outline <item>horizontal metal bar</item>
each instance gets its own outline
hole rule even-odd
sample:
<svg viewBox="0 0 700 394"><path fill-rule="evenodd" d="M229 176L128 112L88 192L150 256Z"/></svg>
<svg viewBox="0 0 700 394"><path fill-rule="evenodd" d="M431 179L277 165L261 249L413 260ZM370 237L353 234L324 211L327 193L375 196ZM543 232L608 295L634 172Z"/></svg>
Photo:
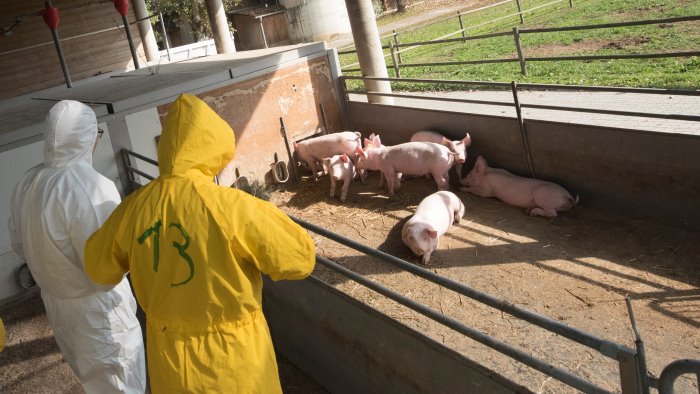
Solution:
<svg viewBox="0 0 700 394"><path fill-rule="evenodd" d="M659 114L627 111L607 110L591 108L571 107L554 106L534 104L521 104L521 107L526 108L554 110L573 112L594 113L609 115L615 115L639 117L650 118L668 119L690 121L700 121L700 116L696 115L672 114Z"/></svg>
<svg viewBox="0 0 700 394"><path fill-rule="evenodd" d="M580 60L598 60L621 59L641 59L656 58L679 57L685 57L700 56L700 51L690 51L688 52L658 53L646 54L635 54L603 55L592 55L570 56L539 57L526 57L527 62L538 61L557 61ZM405 67L405 63L400 66Z"/></svg>
<svg viewBox="0 0 700 394"><path fill-rule="evenodd" d="M146 162L153 165L158 166L158 162L150 158L132 151L125 149L124 148L124 152L129 155L133 156Z"/></svg>
<svg viewBox="0 0 700 394"><path fill-rule="evenodd" d="M426 41L405 43L394 44L394 47L404 47L436 44L447 43L460 42L474 40L491 38L505 36L512 36L514 32L510 31L505 31L507 32L502 32L473 36L462 37L449 39L443 39Z"/></svg>
<svg viewBox="0 0 700 394"><path fill-rule="evenodd" d="M618 87L594 86L586 86L555 84L544 84L524 83L518 85L519 90L529 89L538 90L563 90L586 91L614 92L627 93L656 94L700 96L700 90L671 89L655 88L636 88L632 87L628 88ZM346 80L371 80L395 82L406 82L436 84L445 84L495 86L510 88L510 83L500 82L488 82L472 81L452 80L393 78L388 77L384 78L378 77L346 76L340 76L341 81Z"/></svg>
<svg viewBox="0 0 700 394"><path fill-rule="evenodd" d="M530 323L558 334L571 340L596 350L608 357L618 360L631 358L635 356L634 351L616 343L596 337L555 320L516 306L509 302L478 291L453 280L436 274L429 270L422 268L391 255L349 239L318 226L291 216L290 217L296 222L305 228L318 234L368 255L397 266L418 276L499 310L503 311Z"/></svg>
<svg viewBox="0 0 700 394"><path fill-rule="evenodd" d="M438 312L404 296L399 293L366 278L324 257L317 255L316 261L329 268L403 305L464 335L499 352L579 390L588 393L606 393L609 392L576 375L534 357L510 345L470 327L455 319Z"/></svg>
<svg viewBox="0 0 700 394"><path fill-rule="evenodd" d="M452 84L472 86L496 86L510 89L510 83L500 82L477 81L461 80L448 80L428 79L406 78L376 77L348 76L340 76L341 82L345 82L342 80L373 80L378 81L401 82L419 83L440 84Z"/></svg>
<svg viewBox="0 0 700 394"><path fill-rule="evenodd" d="M401 63L400 66L401 68L412 67L426 67L439 66L462 65L484 64L495 63L520 62L518 58L503 58L499 59L490 59L469 61L451 62L424 63ZM530 57L526 59L530 62ZM391 66L387 66L388 69Z"/></svg>
<svg viewBox="0 0 700 394"><path fill-rule="evenodd" d="M446 18L434 21L426 24L422 24L419 26L411 29L407 29L400 32L385 35L379 37L382 39L393 37L394 35L403 34L422 29L428 26L439 23L455 19L455 16L451 16ZM483 7L458 13L458 15L466 15L472 13L478 12L483 10L501 5L514 1L515 0L507 0L496 3Z"/></svg>
<svg viewBox="0 0 700 394"><path fill-rule="evenodd" d="M679 95L700 96L700 90L669 89L657 88L637 88L631 87L627 88L619 87L593 86L559 85L561 84L531 84L524 83L517 86L521 89L563 90L586 91L613 92L628 93L650 94Z"/></svg>
<svg viewBox="0 0 700 394"><path fill-rule="evenodd" d="M564 27L521 29L519 30L521 34L532 33L555 32L596 29L607 28L633 26L637 26L653 24L671 23L700 20L700 15L695 15L693 16L689 16L669 18L648 20L624 22L590 25L569 26Z"/></svg>
<svg viewBox="0 0 700 394"><path fill-rule="evenodd" d="M142 176L146 178L147 179L151 180L155 179L155 177L140 170L131 166L126 166L127 170Z"/></svg>
<svg viewBox="0 0 700 394"><path fill-rule="evenodd" d="M393 93L383 93L367 91L351 90L346 90L346 93L374 95L379 95L387 97L408 98L435 101L452 102L476 104L503 106L513 107L513 103L496 101L482 100L474 100L442 97L422 96L409 94Z"/></svg>

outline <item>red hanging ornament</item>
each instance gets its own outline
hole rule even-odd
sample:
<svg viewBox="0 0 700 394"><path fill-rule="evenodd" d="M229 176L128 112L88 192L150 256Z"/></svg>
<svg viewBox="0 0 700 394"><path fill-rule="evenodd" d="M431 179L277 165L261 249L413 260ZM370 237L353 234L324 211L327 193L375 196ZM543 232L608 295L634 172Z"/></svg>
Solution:
<svg viewBox="0 0 700 394"><path fill-rule="evenodd" d="M119 14L123 16L127 16L129 7L128 0L113 0L114 5L115 9L119 12Z"/></svg>
<svg viewBox="0 0 700 394"><path fill-rule="evenodd" d="M54 7L48 7L42 11L42 15L43 19L47 25L51 30L56 30L59 22L59 13L58 8Z"/></svg>

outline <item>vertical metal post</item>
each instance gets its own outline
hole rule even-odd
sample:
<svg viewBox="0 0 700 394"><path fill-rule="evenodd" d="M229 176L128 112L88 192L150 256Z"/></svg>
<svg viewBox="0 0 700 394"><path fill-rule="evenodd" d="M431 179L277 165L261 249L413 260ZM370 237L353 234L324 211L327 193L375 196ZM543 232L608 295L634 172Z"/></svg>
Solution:
<svg viewBox="0 0 700 394"><path fill-rule="evenodd" d="M518 8L518 12L520 19L520 23L523 24L524 22L524 17L522 11L521 0L516 0L517 8Z"/></svg>
<svg viewBox="0 0 700 394"><path fill-rule="evenodd" d="M168 61L171 61L171 55L168 37L163 16L161 12L159 12L159 19L161 26L161 33L163 37L164 46L165 46L168 59Z"/></svg>
<svg viewBox="0 0 700 394"><path fill-rule="evenodd" d="M637 325L630 298L627 296L625 300L627 305L629 316L635 337L635 345L637 352L636 360L637 362L639 384L641 389L640 394L649 394L650 390L650 386L647 371L645 351L644 345L639 331Z"/></svg>
<svg viewBox="0 0 700 394"><path fill-rule="evenodd" d="M402 55L399 47L398 46L399 42L398 39L398 35L396 31L397 30L393 30L393 34L394 44L396 45L397 49L397 58L399 63L402 63Z"/></svg>
<svg viewBox="0 0 700 394"><path fill-rule="evenodd" d="M463 38L466 37L465 28L464 30L464 25L461 12L458 11L457 13L460 27L461 33Z"/></svg>
<svg viewBox="0 0 700 394"><path fill-rule="evenodd" d="M516 110L517 118L522 140L523 146L524 151L527 163L529 174L531 178L535 178L534 170L533 168L530 149L523 118L517 92L517 85L515 81L511 82L512 91L514 99L514 105Z"/></svg>
<svg viewBox="0 0 700 394"><path fill-rule="evenodd" d="M57 24L58 19L56 19L56 28L52 28L49 26L51 31L54 42L64 78L67 88L72 88L72 84L71 80L65 59L59 37L57 31ZM51 1L47 0L45 3L45 7L48 9L52 8Z"/></svg>
<svg viewBox="0 0 700 394"><path fill-rule="evenodd" d="M131 53L135 68L138 69L140 68L135 47L134 46L131 34L127 15L122 15L122 18L124 26L125 31L127 38Z"/></svg>
<svg viewBox="0 0 700 394"><path fill-rule="evenodd" d="M265 48L268 48L268 44L267 42L263 24L262 17L258 17L260 29L263 40L263 41Z"/></svg>
<svg viewBox="0 0 700 394"><path fill-rule="evenodd" d="M517 26L513 28L513 32L515 43L517 53L520 65L522 75L526 76L528 75L526 67L526 64L522 49L519 32L519 28Z"/></svg>
<svg viewBox="0 0 700 394"><path fill-rule="evenodd" d="M396 58L394 46L393 42L389 41L390 51L391 56L394 70L396 75L396 78L401 78L400 70L399 65L396 60Z"/></svg>
<svg viewBox="0 0 700 394"><path fill-rule="evenodd" d="M289 145L288 137L286 131L285 123L284 122L283 117L280 117L280 126L281 126L280 130L284 140L285 145L293 172L295 179L297 182L300 180L297 168L297 164L291 151Z"/></svg>
<svg viewBox="0 0 700 394"><path fill-rule="evenodd" d="M637 357L624 358L626 359L619 360L619 365L621 388L622 393L628 393L637 394L644 393L643 386L639 372Z"/></svg>
<svg viewBox="0 0 700 394"><path fill-rule="evenodd" d="M72 88L72 84L71 80L62 49L58 35L56 30L51 29L51 31L57 52L62 70L64 78L67 88Z"/></svg>
<svg viewBox="0 0 700 394"><path fill-rule="evenodd" d="M324 107L322 103L320 103L319 106L320 106L321 114L322 116L325 129L324 130L324 134L328 134L329 132L329 131L326 114Z"/></svg>

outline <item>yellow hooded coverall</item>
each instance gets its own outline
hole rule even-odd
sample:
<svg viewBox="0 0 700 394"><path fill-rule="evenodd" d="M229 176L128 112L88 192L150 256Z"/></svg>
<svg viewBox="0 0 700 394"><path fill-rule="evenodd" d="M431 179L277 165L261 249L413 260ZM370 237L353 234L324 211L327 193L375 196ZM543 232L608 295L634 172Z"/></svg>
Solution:
<svg viewBox="0 0 700 394"><path fill-rule="evenodd" d="M87 242L85 252L85 270L93 281L100 284L117 284L125 272L130 271L137 299L147 315L147 360L153 393L196 392L259 393L281 392L276 361L267 323L261 309L262 295L261 271L275 280L304 278L310 274L315 264L315 247L308 233L272 204L258 199L241 191L216 185L212 179L233 158L235 147L233 130L205 103L192 95L181 95L168 110L158 148L159 177L126 198L103 225Z"/></svg>

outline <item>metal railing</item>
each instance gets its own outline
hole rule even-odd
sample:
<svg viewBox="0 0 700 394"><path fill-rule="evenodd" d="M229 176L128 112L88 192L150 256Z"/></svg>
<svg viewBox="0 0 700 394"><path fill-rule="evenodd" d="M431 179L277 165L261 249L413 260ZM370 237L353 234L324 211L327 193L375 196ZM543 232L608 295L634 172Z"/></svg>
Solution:
<svg viewBox="0 0 700 394"><path fill-rule="evenodd" d="M467 31L475 29L509 18L516 16L520 17L520 23L524 23L524 15L532 12L538 9L559 3L565 0L557 0L528 9L524 10L522 8L521 0L505 0L490 5L467 11L459 11L456 16L460 26L459 30L451 32L428 42L439 41L455 35L461 34L464 39ZM475 13L516 1L518 12L499 17L473 26L465 27L463 18L462 17L469 14ZM388 50L392 44L398 48L399 44L398 35L405 34L428 27L432 25L445 22L456 17L453 16L423 24L417 27L399 32L393 29L392 34L381 36L379 40L391 37L389 44L381 47ZM420 47L422 45L414 45L417 43L405 43L401 45L409 48L395 52L400 62L402 61L401 54ZM340 49L338 55L356 53L356 49ZM355 66L359 64L357 62L349 65L343 66L343 71L348 67ZM569 0L569 7L573 7L573 0ZM392 56L388 53L385 58ZM357 71L355 70L345 70L348 71Z"/></svg>
<svg viewBox="0 0 700 394"><path fill-rule="evenodd" d="M515 109L521 135L524 153L530 177L535 177L529 145L522 112L522 108L576 112L661 119L665 119L700 122L700 115L652 113L631 111L552 105L532 104L520 103L518 93L521 89L599 92L636 93L663 95L676 95L700 97L700 90L667 89L651 88L628 88L593 86L581 86L554 84L518 84L514 81L510 83L500 82L492 82L448 80L393 78L363 77L357 76L341 76L339 79L344 99L349 102L349 94L360 94L368 96L379 96L459 103L465 103L481 105L511 106ZM485 86L512 91L513 102L508 102L472 99L461 99L429 96L406 93L386 93L361 90L351 90L346 87L349 80L400 82L466 86Z"/></svg>
<svg viewBox="0 0 700 394"><path fill-rule="evenodd" d="M465 285L389 254L354 241L308 222L292 217L292 219L306 229L333 241L351 248L364 254L395 266L438 285L532 324L592 349L608 358L618 361L622 393L648 393L649 389L647 375L647 371L641 368L645 363L636 351L619 344L594 336L564 324L558 321L517 306L507 301L476 290ZM415 311L511 358L581 391L588 393L604 393L608 391L572 373L555 366L528 354L519 349L466 325L455 319L408 298L388 288L321 256L317 256L317 262Z"/></svg>
<svg viewBox="0 0 700 394"><path fill-rule="evenodd" d="M127 149L122 149L121 153L122 157L122 161L128 178L128 193L130 193L144 185L136 178L136 175L143 177L149 181L155 179L155 177L137 168L136 163L133 159L137 159L157 167L159 163L155 160Z"/></svg>
<svg viewBox="0 0 700 394"><path fill-rule="evenodd" d="M603 60L618 60L700 56L700 51L688 51L641 54L634 53L627 54L582 55L570 56L526 56L522 46L521 35L528 34L576 31L598 29L608 29L648 25L670 24L700 20L700 15L691 16L598 24L560 27L523 29L515 27L510 31L498 32L472 36L463 35L457 38L445 38L485 25L481 24L472 27L464 28L433 40L404 43L400 43L396 37L386 45L381 47L390 51L384 57L393 60L386 68L393 69L397 78L401 78L401 68L409 68L433 66L443 66L489 64L517 62L520 64L521 74L527 76L527 62L572 61ZM402 54L408 51L425 46L454 43L463 43L468 41L488 39L512 35L514 42L517 57L510 58L482 59L467 61L434 62L426 63L405 63ZM350 68L360 64L356 62L340 68L346 72L359 72L360 68ZM564 0L559 0L554 2L542 5L514 14L522 16L523 14ZM514 15L509 15L486 22L491 23ZM340 51L339 54L353 53L356 51ZM464 25L461 18L460 25Z"/></svg>
<svg viewBox="0 0 700 394"><path fill-rule="evenodd" d="M311 223L292 217L290 218L308 230L367 255L398 267L417 276L488 306L496 309L592 349L606 357L617 361L620 375L620 384L622 393L649 393L649 387L658 387L661 394L673 394L673 383L679 376L689 373L696 374L700 379L700 360L679 360L668 365L663 371L659 379L655 379L647 374L645 356L629 301L630 316L636 337L637 351L611 341L587 333L550 318L517 306L510 302L490 295L381 251L356 242ZM583 392L590 393L607 393L608 391L577 375L535 357L517 348L466 325L460 321L428 307L340 265L332 260L317 255L316 261L325 266L372 290L511 358ZM129 193L142 185L136 179L136 174L152 181L153 176L137 169L132 163L133 158L157 166L157 161L137 153L124 149L122 155L132 188Z"/></svg>

